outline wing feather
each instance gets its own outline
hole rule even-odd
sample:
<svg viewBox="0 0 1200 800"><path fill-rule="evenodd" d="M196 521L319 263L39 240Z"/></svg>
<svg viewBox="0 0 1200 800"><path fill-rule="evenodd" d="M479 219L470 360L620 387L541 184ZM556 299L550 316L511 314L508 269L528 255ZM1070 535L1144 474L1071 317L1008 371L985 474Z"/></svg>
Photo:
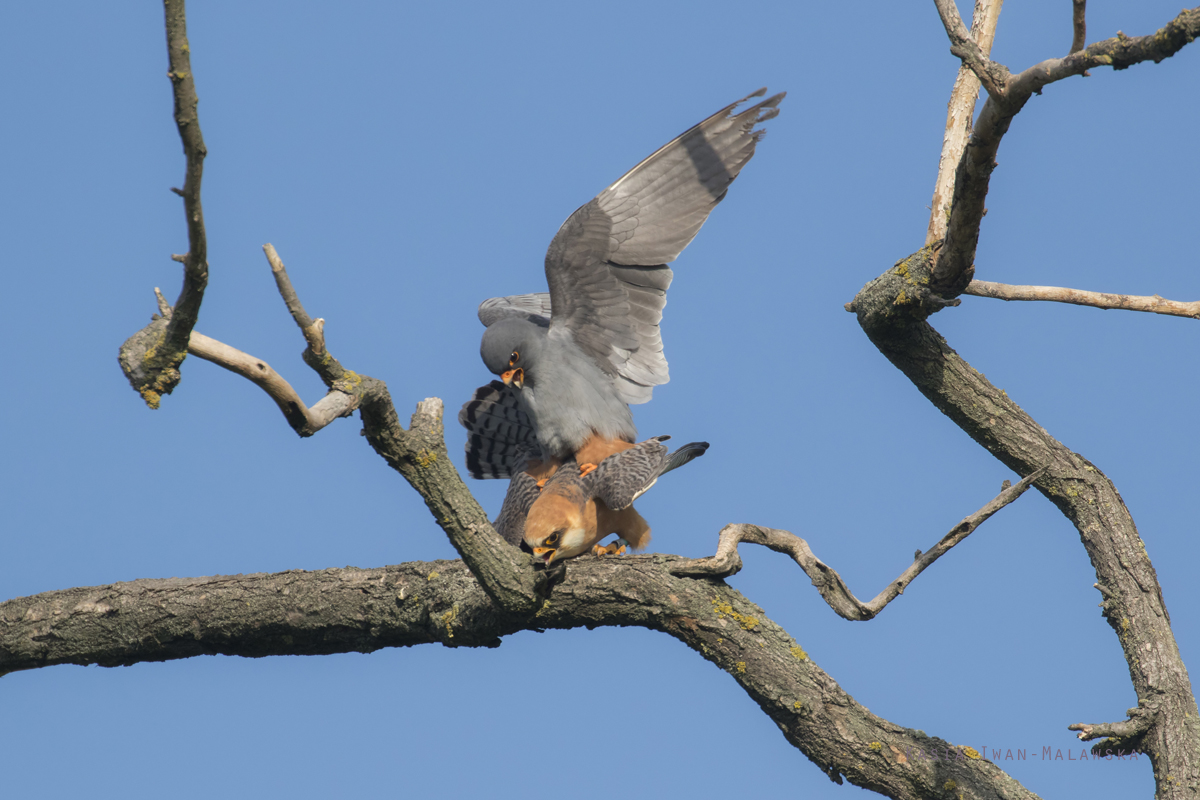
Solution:
<svg viewBox="0 0 1200 800"><path fill-rule="evenodd" d="M620 396L627 403L647 402L654 387L670 380L659 327L673 273L667 266L691 241L751 156L762 133L753 126L776 115L784 94L777 94L736 114L734 109L746 100L766 94L765 88L719 111L654 152L566 220L547 249L546 268L552 308L551 327L565 327L579 346L613 377Z"/></svg>

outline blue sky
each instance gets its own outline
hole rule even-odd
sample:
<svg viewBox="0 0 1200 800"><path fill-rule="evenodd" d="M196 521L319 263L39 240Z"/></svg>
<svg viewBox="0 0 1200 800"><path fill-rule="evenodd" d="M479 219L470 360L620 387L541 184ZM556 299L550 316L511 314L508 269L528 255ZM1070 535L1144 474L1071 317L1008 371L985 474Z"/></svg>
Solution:
<svg viewBox="0 0 1200 800"><path fill-rule="evenodd" d="M490 377L478 357L477 302L495 295L542 290L544 249L564 217L672 136L761 84L790 93L755 157L676 267L662 332L673 379L634 413L642 434L711 441L710 453L639 500L660 552L709 555L722 524L748 521L795 531L865 599L1014 476L936 411L870 344L844 306L863 284L922 245L951 82L957 68L932 3L613 3L193 3L188 24L208 156L203 187L212 280L197 330L266 359L314 403L323 387L298 358L304 344L276 293L260 245L276 245L310 314L325 317L328 347L347 367L387 381L402 418L425 396L442 397L451 413ZM258 388L209 364L189 358L181 387L154 413L145 408L117 369L116 348L154 313L153 286L175 297L187 238L178 197L184 163L171 112L161 8L149 3L7 4L0 12L0 247L9 356L1 402L1 597L136 579L390 564L455 556L416 494L365 445L355 418L300 441ZM67 666L11 675L0 681L0 750L13 797L212 796L468 795L532 798L673 795L844 798L862 791L833 785L789 745L728 676L665 635L627 629L516 634L495 650L406 649L359 655L252 660L216 657L115 669ZM773 617L853 696L880 716L962 745L1029 751L1029 761L999 763L1042 796L1124 797L1151 792L1149 763L1041 761L1041 747L1081 750L1067 724L1118 720L1136 702L1117 640L1099 615L1093 573L1073 528L1043 497L1031 492L975 532L870 624L838 619L787 557L744 547L745 569L730 582ZM1194 44L1169 61L1052 84L1018 116L999 152L977 259L978 278L1198 300L1196 244L1200 49ZM1197 322L1149 315L969 298L931 320L959 352L1059 438L1115 480L1155 562L1184 660L1200 664L1200 604L1193 593ZM1071 3L1007 2L992 55L1015 71L1068 49ZM1178 13L1178 3L1142 0L1089 8L1089 39L1150 33ZM478 499L494 514L505 487L476 481ZM461 462L462 433L448 427L449 446Z"/></svg>

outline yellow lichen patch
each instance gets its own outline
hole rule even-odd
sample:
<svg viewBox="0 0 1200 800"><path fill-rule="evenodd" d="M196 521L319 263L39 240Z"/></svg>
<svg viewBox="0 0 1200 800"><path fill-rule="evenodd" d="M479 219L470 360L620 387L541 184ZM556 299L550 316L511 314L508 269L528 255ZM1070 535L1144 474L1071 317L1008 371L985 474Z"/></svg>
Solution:
<svg viewBox="0 0 1200 800"><path fill-rule="evenodd" d="M879 742L872 742L867 746L873 751L882 751L882 744Z"/></svg>
<svg viewBox="0 0 1200 800"><path fill-rule="evenodd" d="M546 599L539 608L535 615L536 616L540 616L549 609L550 605L550 600Z"/></svg>
<svg viewBox="0 0 1200 800"><path fill-rule="evenodd" d="M800 711L803 707L803 703L800 701L795 701L793 704L793 710Z"/></svg>
<svg viewBox="0 0 1200 800"><path fill-rule="evenodd" d="M437 461L437 454L421 448L416 455L417 462L421 467L426 468Z"/></svg>
<svg viewBox="0 0 1200 800"><path fill-rule="evenodd" d="M960 748L966 756L971 759L980 759L981 757L980 753L973 748L969 746L964 746Z"/></svg>
<svg viewBox="0 0 1200 800"><path fill-rule="evenodd" d="M806 653L800 646L794 646L789 649L792 655L799 660L804 661L808 658Z"/></svg>
<svg viewBox="0 0 1200 800"><path fill-rule="evenodd" d="M1121 618L1121 627L1123 632L1128 632L1130 628L1130 622L1128 618Z"/></svg>
<svg viewBox="0 0 1200 800"><path fill-rule="evenodd" d="M730 603L723 601L718 597L714 597L712 603L718 616L726 616L734 620L745 630L749 631L758 625L758 621L755 617L743 615L735 611Z"/></svg>
<svg viewBox="0 0 1200 800"><path fill-rule="evenodd" d="M430 572L427 576L427 581L431 581L438 577L439 577L439 573L435 570Z"/></svg>
<svg viewBox="0 0 1200 800"><path fill-rule="evenodd" d="M958 786L953 780L949 780L944 784L943 788L948 791L954 790Z"/></svg>
<svg viewBox="0 0 1200 800"><path fill-rule="evenodd" d="M737 672L740 674L744 674L746 671L746 662L737 662L736 665Z"/></svg>
<svg viewBox="0 0 1200 800"><path fill-rule="evenodd" d="M454 635L451 626L451 624L457 615L458 609L458 605L455 603L449 611L442 615L441 620L446 629L448 638L453 638Z"/></svg>

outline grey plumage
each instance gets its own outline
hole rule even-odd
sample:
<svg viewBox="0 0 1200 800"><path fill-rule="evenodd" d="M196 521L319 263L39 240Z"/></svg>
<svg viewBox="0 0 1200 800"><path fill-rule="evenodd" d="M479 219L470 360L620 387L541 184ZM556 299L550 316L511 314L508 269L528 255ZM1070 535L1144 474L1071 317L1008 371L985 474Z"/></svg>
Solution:
<svg viewBox="0 0 1200 800"><path fill-rule="evenodd" d="M644 441L627 450L610 456L601 463L596 470L581 478L586 495L603 501L609 509L620 510L628 507L639 497L651 488L662 475L691 461L705 453L709 446L708 442L696 442L690 443L669 454L664 443L670 436L661 436Z"/></svg>
<svg viewBox="0 0 1200 800"><path fill-rule="evenodd" d="M546 455L568 459L591 436L634 442L637 434L628 405L649 401L654 387L669 380L659 327L673 273L667 266L687 246L750 158L761 135L753 126L777 115L782 92L735 114L735 108L745 100L765 94L765 88L725 108L662 147L568 217L551 242L544 265L550 292L492 299L483 302L478 313L486 327L480 354L494 374L523 376L524 385L511 390Z"/></svg>
<svg viewBox="0 0 1200 800"><path fill-rule="evenodd" d="M518 471L513 475L500 512L496 520L492 523L493 527L509 544L519 547L524 535L525 520L533 504L539 495L540 490L535 479L523 472Z"/></svg>

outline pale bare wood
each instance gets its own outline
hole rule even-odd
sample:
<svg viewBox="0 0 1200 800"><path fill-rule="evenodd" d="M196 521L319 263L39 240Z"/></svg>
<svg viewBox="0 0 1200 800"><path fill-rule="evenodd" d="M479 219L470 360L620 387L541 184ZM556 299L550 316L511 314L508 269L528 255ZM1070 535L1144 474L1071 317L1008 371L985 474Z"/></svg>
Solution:
<svg viewBox="0 0 1200 800"><path fill-rule="evenodd" d="M944 238L947 229L956 169L971 134L974 113L981 84L978 78L967 65L963 64L958 71L948 105L947 119L931 207L931 215L925 245ZM971 34L984 58L989 57L1003 0L976 0L973 16Z"/></svg>
<svg viewBox="0 0 1200 800"><path fill-rule="evenodd" d="M1104 309L1118 309L1194 318L1200 319L1200 301L1187 302L1168 300L1158 295L1148 296L1134 296L1095 292L1062 287L1026 285L1012 285L976 280L972 280L963 293L976 296L1012 301L1047 301L1089 306Z"/></svg>

